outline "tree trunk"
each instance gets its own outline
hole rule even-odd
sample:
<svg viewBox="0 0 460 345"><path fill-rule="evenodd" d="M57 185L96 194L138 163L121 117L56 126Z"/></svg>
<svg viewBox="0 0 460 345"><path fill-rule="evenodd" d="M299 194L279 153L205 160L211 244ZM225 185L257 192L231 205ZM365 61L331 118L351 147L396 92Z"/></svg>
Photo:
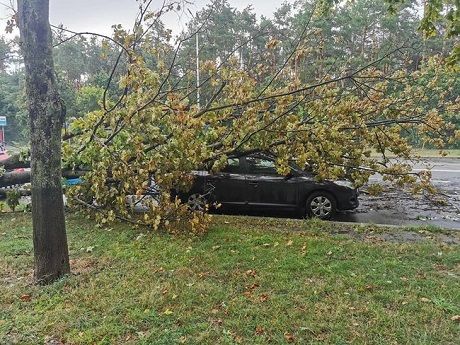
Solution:
<svg viewBox="0 0 460 345"><path fill-rule="evenodd" d="M16 185L20 185L25 184L31 182L31 173L28 171L14 171L12 172L6 172L0 176L0 188L13 186ZM67 178L76 178L84 176L87 171L82 171L62 170L62 177Z"/></svg>
<svg viewBox="0 0 460 345"><path fill-rule="evenodd" d="M28 103L31 149L32 216L33 222L33 235L35 266L35 278L38 283L47 284L70 272L61 181L61 133L65 112L65 108L57 90L52 52L52 42L49 21L49 0L18 0L18 13L21 38L21 46L24 58L26 81L26 91Z"/></svg>

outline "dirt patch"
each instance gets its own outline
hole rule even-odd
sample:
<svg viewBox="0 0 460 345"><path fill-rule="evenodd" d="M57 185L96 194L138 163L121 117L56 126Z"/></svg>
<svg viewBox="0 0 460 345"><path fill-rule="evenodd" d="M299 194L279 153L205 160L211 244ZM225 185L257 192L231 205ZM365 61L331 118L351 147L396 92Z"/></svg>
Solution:
<svg viewBox="0 0 460 345"><path fill-rule="evenodd" d="M381 242L404 243L417 243L425 241L435 241L447 245L460 245L460 234L454 231L450 232L449 231L443 232L432 232L425 230L401 230L397 227L387 227L381 226L377 227L370 225L370 231L366 230L363 226L358 226L359 231L352 227L350 228L343 226L340 231L331 231L332 234L343 235L358 240L370 242Z"/></svg>
<svg viewBox="0 0 460 345"><path fill-rule="evenodd" d="M92 258L76 258L78 259L74 259L70 260L71 272L75 275L85 274L89 273L93 271L97 268L97 264L98 264L96 260Z"/></svg>
<svg viewBox="0 0 460 345"><path fill-rule="evenodd" d="M214 225L227 226L236 226L247 229L258 229L262 228L267 231L296 232L303 232L307 234L327 233L331 235L349 238L359 241L376 242L409 243L419 243L425 241L435 241L447 245L460 245L460 232L456 231L442 230L432 230L423 227L417 228L408 228L397 226L366 225L353 223L320 221L312 220L302 220L262 217L251 217L215 216L214 221Z"/></svg>

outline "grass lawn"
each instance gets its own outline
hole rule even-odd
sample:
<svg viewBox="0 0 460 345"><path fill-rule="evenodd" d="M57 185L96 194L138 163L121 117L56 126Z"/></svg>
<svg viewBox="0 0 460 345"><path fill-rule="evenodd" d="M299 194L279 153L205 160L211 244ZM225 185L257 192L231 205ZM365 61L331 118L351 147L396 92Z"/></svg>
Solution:
<svg viewBox="0 0 460 345"><path fill-rule="evenodd" d="M427 149L415 148L413 151L415 155L419 156L423 158L460 158L460 149L450 149L442 150L448 155L444 157L444 156L440 155L440 151L437 149ZM377 153L375 150L372 152L372 156L377 157L381 157L381 153ZM395 157L395 155L388 152L387 157Z"/></svg>
<svg viewBox="0 0 460 345"><path fill-rule="evenodd" d="M430 158L443 157L439 154L439 150L433 149L415 149L415 154L422 156L420 157ZM445 158L460 158L460 149L446 149L448 150L443 150L448 154Z"/></svg>
<svg viewBox="0 0 460 345"><path fill-rule="evenodd" d="M32 263L31 225L28 214L0 214L0 344L182 344L281 344L285 343L308 344L458 344L460 329L458 317L460 310L460 233L444 233L434 229L414 230L387 229L309 221L261 218L216 216L211 231L205 237L191 239L144 233L121 223L109 229L99 229L90 221L75 215L68 216L67 223L73 274L47 287L32 285Z"/></svg>

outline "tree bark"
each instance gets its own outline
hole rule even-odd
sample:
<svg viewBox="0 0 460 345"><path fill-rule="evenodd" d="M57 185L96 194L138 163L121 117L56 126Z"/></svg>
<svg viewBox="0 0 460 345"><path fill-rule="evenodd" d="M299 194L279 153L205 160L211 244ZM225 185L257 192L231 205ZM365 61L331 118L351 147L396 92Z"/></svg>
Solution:
<svg viewBox="0 0 460 345"><path fill-rule="evenodd" d="M11 156L10 156L6 159L0 161L0 167L4 167L4 169L9 170L20 168L29 168L30 166L30 161L26 160L22 160L20 154L15 154Z"/></svg>
<svg viewBox="0 0 460 345"><path fill-rule="evenodd" d="M52 52L52 44L51 31L49 23L49 0L18 0L18 8L19 26L21 37L21 46L24 58L26 81L26 92L28 103L31 149L31 170L33 235L35 266L34 276L37 282L43 284L50 283L70 272L61 181L61 133L65 112L65 108L57 90Z"/></svg>

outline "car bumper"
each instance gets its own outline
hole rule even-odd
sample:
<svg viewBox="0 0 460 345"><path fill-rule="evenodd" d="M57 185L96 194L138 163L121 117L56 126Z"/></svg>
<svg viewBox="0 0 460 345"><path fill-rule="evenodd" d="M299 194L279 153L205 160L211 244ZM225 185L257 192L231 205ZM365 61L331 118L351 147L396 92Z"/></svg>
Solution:
<svg viewBox="0 0 460 345"><path fill-rule="evenodd" d="M341 211L352 210L358 208L359 204L359 200L358 195L359 197L359 193L356 189L352 194L342 198L338 203L337 208Z"/></svg>

